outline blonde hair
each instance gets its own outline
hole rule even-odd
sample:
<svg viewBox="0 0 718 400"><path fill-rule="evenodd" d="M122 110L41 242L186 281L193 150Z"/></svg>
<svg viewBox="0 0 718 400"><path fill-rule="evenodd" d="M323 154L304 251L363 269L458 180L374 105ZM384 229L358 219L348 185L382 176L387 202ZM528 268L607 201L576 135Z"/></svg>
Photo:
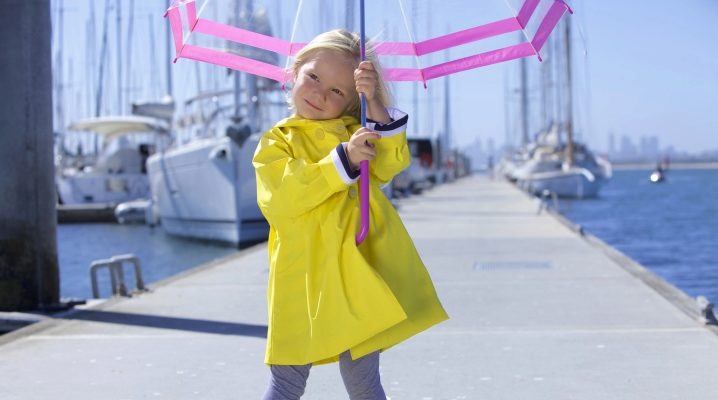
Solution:
<svg viewBox="0 0 718 400"><path fill-rule="evenodd" d="M317 36L297 53L293 63L289 70L290 75L295 79L299 70L303 64L310 60L314 52L323 49L339 51L347 54L355 58L359 63L360 57L360 38L358 34L342 29L337 29L331 31L325 32ZM382 76L381 68L372 43L367 42L365 48L365 57L367 61L371 61L379 76L379 78L375 96L382 104L385 108L391 106L391 95L388 87ZM342 114L352 116L359 120L361 111L361 104L359 96L353 96L353 98ZM291 102L291 96L288 97L291 109L295 108Z"/></svg>

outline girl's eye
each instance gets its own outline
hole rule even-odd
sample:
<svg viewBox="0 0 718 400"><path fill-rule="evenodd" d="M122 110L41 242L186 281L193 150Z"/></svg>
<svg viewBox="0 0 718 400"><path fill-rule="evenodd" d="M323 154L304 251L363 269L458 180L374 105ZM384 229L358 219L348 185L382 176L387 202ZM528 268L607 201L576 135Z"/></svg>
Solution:
<svg viewBox="0 0 718 400"><path fill-rule="evenodd" d="M316 74L310 73L308 75L311 79L316 81L317 79L318 81L318 76Z"/></svg>
<svg viewBox="0 0 718 400"><path fill-rule="evenodd" d="M343 92L340 90L335 88L331 90L333 91L333 92L341 96L343 96Z"/></svg>

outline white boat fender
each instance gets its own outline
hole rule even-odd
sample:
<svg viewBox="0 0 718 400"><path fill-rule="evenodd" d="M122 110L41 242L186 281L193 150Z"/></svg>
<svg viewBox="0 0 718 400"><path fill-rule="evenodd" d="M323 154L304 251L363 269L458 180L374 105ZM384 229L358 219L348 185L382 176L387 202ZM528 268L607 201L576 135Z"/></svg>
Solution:
<svg viewBox="0 0 718 400"><path fill-rule="evenodd" d="M211 150L209 154L209 158L212 160L228 160L228 155L229 153L227 147L223 145L219 146L218 146Z"/></svg>

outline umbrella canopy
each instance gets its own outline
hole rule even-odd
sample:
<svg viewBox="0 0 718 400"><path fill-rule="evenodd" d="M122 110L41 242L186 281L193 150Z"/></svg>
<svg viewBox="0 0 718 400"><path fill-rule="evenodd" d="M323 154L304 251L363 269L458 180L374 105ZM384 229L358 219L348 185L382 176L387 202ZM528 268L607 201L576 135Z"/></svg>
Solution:
<svg viewBox="0 0 718 400"><path fill-rule="evenodd" d="M540 52L549 35L565 12L571 10L563 0L524 0L514 12L505 18L418 41L409 33L411 41L379 41L376 51L381 56L406 56L415 58L515 32L524 32L525 40L519 43L423 67L389 67L384 69L384 78L391 81L426 81L459 72L524 57L536 56L540 59ZM211 63L285 83L291 78L283 67L226 50L219 50L192 44L188 39L195 33L220 38L252 48L271 52L284 56L292 56L307 43L293 40L294 33L289 40L199 17L196 0L175 0L165 14L170 20L176 54L175 61L180 57ZM402 15L407 15L401 0L396 0ZM297 17L292 32L297 33ZM515 9L507 6L507 14Z"/></svg>
<svg viewBox="0 0 718 400"><path fill-rule="evenodd" d="M407 9L401 0L381 2L373 1L370 6L379 14L365 18L364 0L359 0L360 29L354 29L355 1L347 0L344 12L346 29L361 31L363 56L365 24L371 21L384 25L378 32L370 34L376 46L375 51L381 59L384 79L390 81L418 81L426 85L427 81L460 72L520 58L534 56L541 60L540 52L548 37L566 11L572 12L564 0L522 0L513 6L506 0L508 14L501 18L418 40L413 33L407 18ZM271 35L267 30L259 31L249 17L242 26L234 26L203 18L195 0L174 0L165 15L170 21L176 55L174 59L185 58L214 64L279 82L283 84L293 79L287 68L289 58L294 55L312 38L322 31L314 31L316 23L299 22L305 0L300 0L289 38ZM360 182L362 223L356 242L360 244L366 236L369 222L368 175L367 163L362 161ZM240 49L217 49L195 43L190 40L193 35L201 35L222 39L235 44ZM400 25L399 14L408 35L404 40L385 40L387 29ZM522 40L517 43L492 47L494 38L506 36L520 31ZM445 61L424 66L421 61L438 52L444 53ZM318 12L326 11L334 2L316 2ZM470 53L452 58L447 57L450 49L465 53L468 47ZM472 3L476 10L457 9L461 13L480 14L479 5ZM273 62L277 56L285 56L287 61L283 67ZM388 62L384 58L402 57L410 61ZM296 35L301 26L311 34ZM362 96L362 121L364 125L364 102ZM485 41L490 43L488 48L483 47Z"/></svg>

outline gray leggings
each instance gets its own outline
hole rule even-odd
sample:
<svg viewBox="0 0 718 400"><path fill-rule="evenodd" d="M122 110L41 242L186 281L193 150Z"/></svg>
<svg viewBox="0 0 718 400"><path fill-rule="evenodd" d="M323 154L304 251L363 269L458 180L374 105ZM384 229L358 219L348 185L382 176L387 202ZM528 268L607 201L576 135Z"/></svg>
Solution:
<svg viewBox="0 0 718 400"><path fill-rule="evenodd" d="M372 353L353 361L348 351L341 354L339 362L341 375L345 386L351 400L385 400L386 397L380 381L379 368L379 351ZM298 366L284 365L271 365L271 378L269 387L262 400L298 400L303 394L312 364Z"/></svg>

